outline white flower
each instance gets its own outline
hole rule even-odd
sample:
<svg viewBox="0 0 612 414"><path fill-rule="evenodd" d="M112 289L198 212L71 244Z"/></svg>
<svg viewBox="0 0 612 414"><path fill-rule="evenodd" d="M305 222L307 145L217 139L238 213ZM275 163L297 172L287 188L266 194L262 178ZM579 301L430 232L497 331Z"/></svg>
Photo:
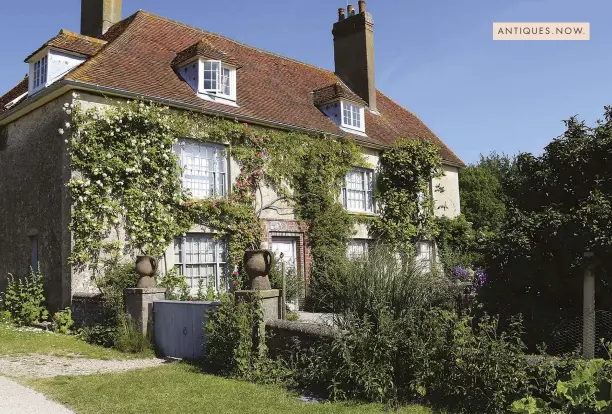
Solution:
<svg viewBox="0 0 612 414"><path fill-rule="evenodd" d="M106 175L108 174L104 173L101 175L105 178L108 176Z"/></svg>
<svg viewBox="0 0 612 414"><path fill-rule="evenodd" d="M69 109L68 109L64 112L66 112L66 114L70 115L72 111Z"/></svg>
<svg viewBox="0 0 612 414"><path fill-rule="evenodd" d="M65 123L66 128L70 128L71 124L68 122Z"/></svg>
<svg viewBox="0 0 612 414"><path fill-rule="evenodd" d="M69 106L69 103L65 103L64 106L66 108L70 107Z"/></svg>
<svg viewBox="0 0 612 414"><path fill-rule="evenodd" d="M66 138L64 141L67 145L69 142Z"/></svg>
<svg viewBox="0 0 612 414"><path fill-rule="evenodd" d="M64 129L60 128L59 127L58 131L60 135L63 135L64 133Z"/></svg>
<svg viewBox="0 0 612 414"><path fill-rule="evenodd" d="M108 153L110 154L107 154L107 158L109 159L112 158L112 154Z"/></svg>
<svg viewBox="0 0 612 414"><path fill-rule="evenodd" d="M76 98L74 99L78 98L79 95L75 92L72 93L73 98Z"/></svg>

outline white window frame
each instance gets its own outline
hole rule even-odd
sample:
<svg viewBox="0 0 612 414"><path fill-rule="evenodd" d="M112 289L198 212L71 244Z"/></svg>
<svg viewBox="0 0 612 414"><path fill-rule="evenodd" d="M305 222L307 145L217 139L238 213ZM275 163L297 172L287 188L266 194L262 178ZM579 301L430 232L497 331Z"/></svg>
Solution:
<svg viewBox="0 0 612 414"><path fill-rule="evenodd" d="M225 289L228 290L227 281L228 270L227 257L227 245L224 239L216 239L214 235L201 233L188 233L181 237L174 238L174 268L177 269L179 274L184 277L192 293L195 293L198 289L198 280L204 280L204 290L208 289L208 284L211 277L200 273L202 267L212 268L212 278L215 290L218 292L221 286L225 284ZM202 250L202 244L212 243L212 261L200 258L202 255L211 254L210 251ZM196 273L190 271L190 269L194 269Z"/></svg>
<svg viewBox="0 0 612 414"><path fill-rule="evenodd" d="M362 261L367 260L369 253L371 247L369 239L351 239L348 244L347 249L347 259L355 261Z"/></svg>
<svg viewBox="0 0 612 414"><path fill-rule="evenodd" d="M430 271L432 267L433 263L434 255L434 247L433 242L429 241L419 241L416 246L416 264L423 272Z"/></svg>
<svg viewBox="0 0 612 414"><path fill-rule="evenodd" d="M374 214L376 212L375 205L373 198L374 180L374 172L372 169L360 168L353 168L346 177L342 190L342 203L345 209L352 212L370 213ZM360 201L358 200L354 200L351 196L351 192L363 193L362 205L360 206L351 205L351 201ZM351 175L360 174L362 178L360 183L350 181ZM356 185L360 185L362 188L349 188L349 184Z"/></svg>
<svg viewBox="0 0 612 414"><path fill-rule="evenodd" d="M341 101L341 109L340 113L341 123L340 125L344 128L359 131L365 133L365 111L364 107L345 101Z"/></svg>
<svg viewBox="0 0 612 414"><path fill-rule="evenodd" d="M225 64L218 60L200 60L199 92L212 95L233 101L236 101L236 68ZM208 88L205 87L205 76L206 72L215 73L215 86L212 85ZM205 67L209 64L212 65L216 65L215 71L210 71Z"/></svg>
<svg viewBox="0 0 612 414"><path fill-rule="evenodd" d="M48 78L48 63L49 59L48 54L44 54L41 58L34 62L30 63L31 81L30 94L38 91L46 87Z"/></svg>
<svg viewBox="0 0 612 414"><path fill-rule="evenodd" d="M222 145L201 142L193 140L181 140L180 145L180 165L182 169L181 177L182 187L191 191L193 199L202 199L220 197L226 197L228 194L229 180L229 163L227 157L226 147ZM202 168L205 162L212 163L212 167L207 170L201 169L198 174L189 174L196 168L192 168L196 162L200 164L196 166ZM211 185L208 194L203 194L205 190L197 187L198 184L203 185ZM213 157L198 156L204 152L205 153L212 152ZM190 150L195 148L198 148L198 155ZM205 179L205 175L209 175L209 178Z"/></svg>

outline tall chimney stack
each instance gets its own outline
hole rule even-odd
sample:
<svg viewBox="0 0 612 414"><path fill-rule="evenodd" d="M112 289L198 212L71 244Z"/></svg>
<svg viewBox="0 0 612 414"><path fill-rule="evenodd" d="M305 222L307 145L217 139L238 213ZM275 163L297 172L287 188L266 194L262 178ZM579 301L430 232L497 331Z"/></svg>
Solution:
<svg viewBox="0 0 612 414"><path fill-rule="evenodd" d="M349 17L354 16L355 14L355 10L353 5L351 4L349 4L347 8L348 13Z"/></svg>
<svg viewBox="0 0 612 414"><path fill-rule="evenodd" d="M335 73L358 95L367 102L371 110L376 111L376 95L374 53L373 20L371 14L366 11L366 2L362 0L359 3L359 14L355 14L354 7L349 6L349 13L347 17L336 22L333 27L335 68ZM354 13L350 13L351 8Z"/></svg>
<svg viewBox="0 0 612 414"><path fill-rule="evenodd" d="M343 8L339 8L338 11L339 16L338 21L341 21L345 19L345 9Z"/></svg>
<svg viewBox="0 0 612 414"><path fill-rule="evenodd" d="M81 0L81 34L87 36L99 38L113 25L121 20L122 16L122 0Z"/></svg>

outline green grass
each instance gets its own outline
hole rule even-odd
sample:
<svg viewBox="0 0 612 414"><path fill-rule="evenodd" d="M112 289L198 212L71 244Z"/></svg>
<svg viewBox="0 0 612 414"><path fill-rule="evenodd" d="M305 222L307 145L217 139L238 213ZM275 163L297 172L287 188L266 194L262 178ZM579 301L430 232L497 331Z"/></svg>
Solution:
<svg viewBox="0 0 612 414"><path fill-rule="evenodd" d="M383 406L374 404L360 405L303 403L294 395L276 386L265 386L203 374L189 365L176 363L158 367L115 374L104 374L74 377L58 377L51 379L28 380L24 383L82 414L107 412L112 413L214 413L311 413L383 413ZM409 414L431 414L429 409L417 406L403 407L398 413Z"/></svg>
<svg viewBox="0 0 612 414"><path fill-rule="evenodd" d="M63 356L84 357L96 359L124 359L148 357L152 356L152 353L136 354L127 354L103 347L91 345L81 340L74 336L58 334L43 331L33 332L23 332L9 325L0 323L0 356L26 354L39 354L59 356Z"/></svg>

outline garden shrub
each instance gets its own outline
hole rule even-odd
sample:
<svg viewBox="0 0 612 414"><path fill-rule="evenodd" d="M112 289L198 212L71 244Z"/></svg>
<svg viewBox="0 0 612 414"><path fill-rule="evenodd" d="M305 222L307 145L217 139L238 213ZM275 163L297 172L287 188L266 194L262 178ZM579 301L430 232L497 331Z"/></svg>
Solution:
<svg viewBox="0 0 612 414"><path fill-rule="evenodd" d="M30 268L30 273L25 278L17 279L11 274L9 274L8 283L4 297L3 303L3 307L10 317L13 322L19 325L30 325L44 321L48 318L48 312L45 305L45 301L43 281L43 276L40 270L34 271Z"/></svg>
<svg viewBox="0 0 612 414"><path fill-rule="evenodd" d="M114 344L114 348L122 352L129 353L140 353L152 349L152 344L151 339L142 334L130 316L123 312L119 317L119 323L117 328L115 341Z"/></svg>
<svg viewBox="0 0 612 414"><path fill-rule="evenodd" d="M97 285L103 294L104 312L104 322L90 327L85 327L79 330L79 337L87 342L108 347L114 347L119 337L120 329L123 324L123 316L125 312L125 308L124 289L136 287L139 277L135 270L135 264L131 263L123 264L117 262L108 264L102 277L97 279Z"/></svg>
<svg viewBox="0 0 612 414"><path fill-rule="evenodd" d="M566 375L558 375L553 387L549 387L543 392L534 392L513 402L509 410L514 413L543 414L568 413L572 414L591 413L607 413L612 412L612 399L611 395L612 377L612 360L594 359L587 361L576 358L563 367L572 366L571 371Z"/></svg>
<svg viewBox="0 0 612 414"><path fill-rule="evenodd" d="M71 311L68 306L65 310L57 312L53 315L53 321L54 331L64 334L68 334L74 323L72 317Z"/></svg>

